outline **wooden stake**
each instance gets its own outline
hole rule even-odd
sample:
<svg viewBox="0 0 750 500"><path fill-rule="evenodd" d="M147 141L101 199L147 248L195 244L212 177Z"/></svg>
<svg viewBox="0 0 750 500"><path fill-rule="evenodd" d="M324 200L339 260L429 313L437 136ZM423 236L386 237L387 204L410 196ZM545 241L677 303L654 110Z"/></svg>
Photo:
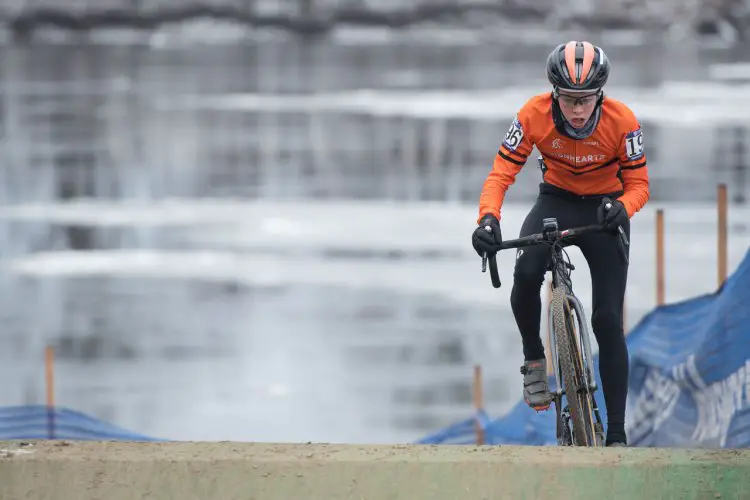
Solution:
<svg viewBox="0 0 750 500"><path fill-rule="evenodd" d="M662 306L665 302L665 271L664 248L664 214L663 209L658 209L656 213L656 298L657 306Z"/></svg>
<svg viewBox="0 0 750 500"><path fill-rule="evenodd" d="M484 444L485 440L484 430L479 419L478 413L484 409L482 387L482 373L480 365L475 365L474 368L473 391L473 398L474 408L477 413L477 416L475 421L476 443L478 445Z"/></svg>
<svg viewBox="0 0 750 500"><path fill-rule="evenodd" d="M727 185L722 183L717 186L717 192L718 240L717 244L718 270L718 287L721 287L726 280L728 271L727 268L727 242L728 238L727 219Z"/></svg>
<svg viewBox="0 0 750 500"><path fill-rule="evenodd" d="M48 439L55 439L55 433L54 410L55 406L54 391L54 348L48 345L45 350L45 368L46 390L47 417L48 431Z"/></svg>

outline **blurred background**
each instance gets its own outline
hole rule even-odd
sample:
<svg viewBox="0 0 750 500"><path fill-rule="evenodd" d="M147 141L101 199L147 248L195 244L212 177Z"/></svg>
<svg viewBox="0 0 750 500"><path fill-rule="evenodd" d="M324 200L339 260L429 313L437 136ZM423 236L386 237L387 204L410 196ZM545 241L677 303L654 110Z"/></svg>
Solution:
<svg viewBox="0 0 750 500"><path fill-rule="evenodd" d="M626 322L630 327L655 306L654 210L665 209L667 234L667 301L673 302L716 290L716 183L729 183L729 273L748 249L746 169L750 158L750 2L746 0L523 0L1 0L0 165L0 406L44 403L44 346L55 346L56 402L147 435L170 439L363 442L408 442L470 414L472 364L483 365L486 408L501 415L521 398L521 344L509 306L513 256L499 256L503 288L494 290L470 244L479 192L512 117L525 100L548 89L544 70L547 53L558 43L583 38L603 47L614 64L607 93L629 104L642 122L652 182L652 202L634 218ZM540 177L533 155L505 200L503 232L514 236L535 198ZM589 272L577 249L572 249L574 289L590 309Z"/></svg>

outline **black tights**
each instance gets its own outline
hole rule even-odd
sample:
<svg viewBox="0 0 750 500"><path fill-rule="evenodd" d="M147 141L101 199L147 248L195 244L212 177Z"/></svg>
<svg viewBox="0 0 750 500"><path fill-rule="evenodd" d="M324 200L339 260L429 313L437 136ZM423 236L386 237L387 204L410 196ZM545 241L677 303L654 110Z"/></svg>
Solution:
<svg viewBox="0 0 750 500"><path fill-rule="evenodd" d="M629 362L627 347L624 336L622 315L628 268L618 253L619 236L606 233L592 233L577 238L572 243L579 247L588 264L591 276L593 298L591 324L599 349L599 367L608 419L607 435L624 433L624 421L627 395ZM521 334L525 360L544 359L544 347L540 336L541 304L541 289L549 259L550 251L548 245L537 245L517 251L513 288L511 294L511 307ZM587 199L542 192L522 225L520 236L542 232L542 219L555 216L560 229L596 224L600 200L595 198ZM629 238L630 228L628 223L624 229ZM575 273L573 279L575 290Z"/></svg>

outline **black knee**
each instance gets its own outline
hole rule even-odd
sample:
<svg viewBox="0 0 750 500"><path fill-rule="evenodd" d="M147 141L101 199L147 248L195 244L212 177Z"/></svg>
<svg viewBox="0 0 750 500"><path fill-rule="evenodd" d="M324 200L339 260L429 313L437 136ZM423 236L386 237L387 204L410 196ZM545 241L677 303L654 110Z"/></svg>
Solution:
<svg viewBox="0 0 750 500"><path fill-rule="evenodd" d="M600 350L606 350L611 347L616 348L625 343L623 327L622 313L611 309L597 309L592 316L592 327L600 348Z"/></svg>
<svg viewBox="0 0 750 500"><path fill-rule="evenodd" d="M514 280L511 292L511 303L514 308L523 306L528 303L530 298L539 298L544 278L544 272L540 272L534 268L525 268L522 266L517 266L514 272Z"/></svg>

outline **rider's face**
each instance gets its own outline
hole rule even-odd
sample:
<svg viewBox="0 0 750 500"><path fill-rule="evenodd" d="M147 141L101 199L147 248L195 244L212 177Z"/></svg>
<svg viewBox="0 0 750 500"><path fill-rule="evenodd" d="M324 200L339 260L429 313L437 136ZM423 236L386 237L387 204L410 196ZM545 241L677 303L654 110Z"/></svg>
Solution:
<svg viewBox="0 0 750 500"><path fill-rule="evenodd" d="M558 91L558 101L561 111L568 122L575 128L581 128L585 125L595 109L598 96L598 92L590 94L568 94L563 91Z"/></svg>

